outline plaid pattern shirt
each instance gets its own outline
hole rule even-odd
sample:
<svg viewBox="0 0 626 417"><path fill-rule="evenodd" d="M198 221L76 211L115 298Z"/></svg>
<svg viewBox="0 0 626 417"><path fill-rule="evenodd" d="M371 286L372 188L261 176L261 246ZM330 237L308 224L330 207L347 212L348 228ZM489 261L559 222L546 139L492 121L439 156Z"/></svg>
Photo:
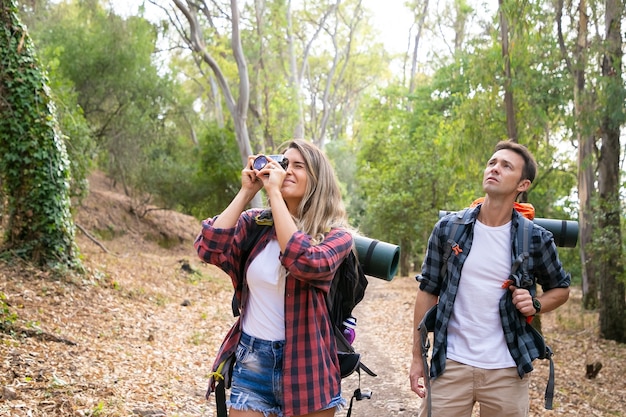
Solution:
<svg viewBox="0 0 626 417"><path fill-rule="evenodd" d="M433 294L439 297L436 317L430 375L433 379L442 374L445 368L447 345L447 328L453 309L455 297L458 291L462 268L471 248L473 240L473 228L481 206L469 209L464 217L456 213L448 214L440 219L435 226L428 241L427 254L422 266L422 273L416 278L420 283L420 289ZM530 241L528 268L530 275L534 276L544 291L554 288L569 288L571 277L564 270L558 256L552 233L539 226L534 225ZM508 300L500 303L507 307L500 309L503 331L511 354L516 363L520 376L533 370L532 361L539 356L533 336L526 328L527 324L524 317L517 313L508 293ZM511 232L512 259L517 249L517 229L523 220L518 212L513 209ZM461 223L459 229L463 230L456 243L451 233L454 222ZM441 276L443 261L448 256L446 277ZM461 251L452 251L454 245L459 244Z"/></svg>
<svg viewBox="0 0 626 417"><path fill-rule="evenodd" d="M328 405L334 396L339 395L341 381L335 341L325 299L335 273L353 246L353 237L347 230L333 228L319 245L311 246L311 237L302 232L294 232L279 260L288 272L285 290L285 344L283 368L284 378L284 415L302 415L317 411ZM263 210L254 209L243 212L235 227L227 229L220 229L212 227L215 217L202 221L202 230L194 244L202 260L219 267L230 276L235 287L239 273L242 242L246 240L255 224L255 216ZM222 362L234 354L241 335L241 317L245 315L248 292L246 278L240 288L241 314L224 339L213 366L214 373ZM244 268L262 251L270 240L277 238L273 225L260 239L251 252ZM214 391L216 381L213 375L209 382L207 397Z"/></svg>

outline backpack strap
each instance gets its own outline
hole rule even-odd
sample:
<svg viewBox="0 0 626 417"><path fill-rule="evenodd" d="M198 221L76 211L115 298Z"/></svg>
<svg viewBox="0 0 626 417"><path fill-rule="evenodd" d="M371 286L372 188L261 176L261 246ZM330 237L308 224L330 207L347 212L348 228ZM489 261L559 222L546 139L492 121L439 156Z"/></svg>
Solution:
<svg viewBox="0 0 626 417"><path fill-rule="evenodd" d="M268 209L257 215L253 224L253 229L248 236L245 242L243 242L240 264L241 265L235 290L232 297L231 304L232 311L234 318L240 315L239 301L237 298L237 292L243 283L246 263L253 248L258 242L263 234L268 230L265 226L271 226L273 223L270 210ZM226 405L226 384L224 378L219 378L215 387L216 417L228 417ZM231 369L227 369L223 372L231 372Z"/></svg>
<svg viewBox="0 0 626 417"><path fill-rule="evenodd" d="M360 401L364 399L371 399L373 393L369 390L361 390L360 385L360 372L357 368L357 371L359 375L359 383L358 387L354 392L350 400L349 407L347 412L346 417L351 417L353 402L355 400Z"/></svg>
<svg viewBox="0 0 626 417"><path fill-rule="evenodd" d="M430 341L428 337L428 333L434 330L434 326L436 318L437 304L429 309L422 319L418 327L420 333L420 337L422 350L422 359L424 371L424 383L426 390L427 412L427 416L431 417L432 413L432 401L430 393L430 368L428 362L428 352L430 348ZM442 259L442 266L440 272L440 277L445 278L447 271L447 264L452 252L460 250L458 242L465 230L466 222L470 212L468 207L456 213L451 225L447 241L450 246L444 253Z"/></svg>
<svg viewBox="0 0 626 417"><path fill-rule="evenodd" d="M428 361L428 352L430 348L430 339L427 337L429 332L434 331L436 317L437 303L427 311L418 327L420 334L422 353L422 360L424 376L424 385L426 390L427 412L428 417L432 417L432 398L430 394L431 385L430 382L430 369Z"/></svg>
<svg viewBox="0 0 626 417"><path fill-rule="evenodd" d="M257 215L253 224L254 228L243 243L241 255L239 276L237 278L237 286L233 295L231 303L232 312L234 317L238 317L240 314L239 301L236 296L238 290L243 283L245 271L245 267L250 254L252 250L258 242L263 234L268 230L265 226L269 226L273 225L272 214L270 210L268 209Z"/></svg>
<svg viewBox="0 0 626 417"><path fill-rule="evenodd" d="M217 417L228 417L226 405L225 383L223 379L219 380L215 388L215 392L216 412Z"/></svg>
<svg viewBox="0 0 626 417"><path fill-rule="evenodd" d="M529 289L533 297L536 292L536 284L533 277L531 277L528 271L528 260L530 256L530 235L534 226L533 222L521 216L517 229L516 238L511 253L512 259L510 279L511 283L518 287Z"/></svg>
<svg viewBox="0 0 626 417"><path fill-rule="evenodd" d="M466 208L456 213L456 218L452 222L452 226L451 226L447 241L450 245L450 249L445 252L443 256L443 263L440 275L445 278L447 271L447 262L452 252L458 250L459 247L458 242L465 229L459 226L465 226L466 222L466 218L469 214L469 209Z"/></svg>
<svg viewBox="0 0 626 417"><path fill-rule="evenodd" d="M530 276L528 269L528 260L530 256L530 238L534 225L532 221L520 215L520 220L517 230L516 242L518 253L513 255L513 260L511 272L511 278L515 277L515 273L519 269L519 274L516 276L519 281L514 285L524 288L528 288L533 297L536 293L536 282L534 278ZM553 407L554 390L555 386L554 380L555 374L554 370L553 353L551 348L544 343L545 351L540 353L540 359L549 359L549 373L548 380L544 396L544 408L550 411ZM542 339L544 335L540 335Z"/></svg>

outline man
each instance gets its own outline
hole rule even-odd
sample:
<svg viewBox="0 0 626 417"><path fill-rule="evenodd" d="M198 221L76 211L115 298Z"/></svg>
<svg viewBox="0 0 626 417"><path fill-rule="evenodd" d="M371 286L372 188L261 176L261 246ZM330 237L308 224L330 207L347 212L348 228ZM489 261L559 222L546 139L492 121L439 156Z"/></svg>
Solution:
<svg viewBox="0 0 626 417"><path fill-rule="evenodd" d="M529 407L529 375L534 357L509 346L513 334L536 314L552 311L567 301L569 295L570 275L563 270L551 233L534 224L530 238L528 266L530 276L535 278L543 291L535 297L528 288L504 285L510 275L514 250L519 247L516 242L517 228L525 223L515 208L518 195L528 190L536 175L537 165L531 153L523 146L511 141L498 142L484 171L482 184L485 195L483 202L468 210L463 217L462 232L450 237L453 222L459 218L455 213L444 216L435 226L429 240L421 276L416 277L420 283L415 302L413 356L410 372L411 389L423 398L430 394L430 401L424 401L420 416L428 415L427 404L431 404L433 417L470 417L475 402L480 403L480 417L528 416ZM436 304L437 308L430 376L430 392L426 392L424 366L418 326L428 310ZM520 322L507 326L502 323L517 314ZM534 344L527 334L518 334L515 339ZM518 310L509 317L501 308L512 310ZM508 304L500 304L508 297Z"/></svg>

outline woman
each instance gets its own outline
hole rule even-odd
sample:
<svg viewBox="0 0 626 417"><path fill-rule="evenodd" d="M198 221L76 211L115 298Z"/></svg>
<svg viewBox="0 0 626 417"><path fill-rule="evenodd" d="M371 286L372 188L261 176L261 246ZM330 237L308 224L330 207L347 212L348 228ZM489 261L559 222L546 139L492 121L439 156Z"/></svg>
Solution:
<svg viewBox="0 0 626 417"><path fill-rule="evenodd" d="M293 140L287 144L283 155L289 161L286 169L270 157L266 166L259 170L253 168L254 156L249 157L248 164L242 171L242 186L235 198L219 216L203 221L203 230L194 243L199 255L204 261L218 266L229 274L240 296L241 315L227 335L218 353L210 383L209 393L213 390L220 365L236 352L230 398L227 403L231 417L274 416L309 416L330 417L347 402L341 397L341 380L334 339L325 299L335 272L352 249L353 243L339 189L332 167L322 151L305 140ZM242 249L255 226L255 219L263 210L257 209L245 210L246 206L262 187L266 191L273 221L252 249L244 266L240 265ZM237 287L237 278L243 275L243 284Z"/></svg>

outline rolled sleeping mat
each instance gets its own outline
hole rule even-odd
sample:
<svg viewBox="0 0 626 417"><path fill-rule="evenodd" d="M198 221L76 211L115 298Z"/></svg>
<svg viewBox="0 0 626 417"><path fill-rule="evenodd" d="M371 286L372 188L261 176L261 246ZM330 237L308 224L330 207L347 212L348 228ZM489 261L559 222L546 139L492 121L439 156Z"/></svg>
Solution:
<svg viewBox="0 0 626 417"><path fill-rule="evenodd" d="M400 254L400 250L399 246L362 236L355 236L355 246L357 250L359 261L365 274L388 281L392 280L396 274L398 269Z"/></svg>
<svg viewBox="0 0 626 417"><path fill-rule="evenodd" d="M560 247L576 247L579 229L577 221L540 218L534 218L533 222L551 232L552 232L554 239L556 245Z"/></svg>
<svg viewBox="0 0 626 417"><path fill-rule="evenodd" d="M564 220L541 218L534 218L532 221L536 224L551 232L554 238L555 244L560 247L576 247L577 243L579 227L577 221L569 220ZM439 210L439 219L445 215L453 212L451 211Z"/></svg>

